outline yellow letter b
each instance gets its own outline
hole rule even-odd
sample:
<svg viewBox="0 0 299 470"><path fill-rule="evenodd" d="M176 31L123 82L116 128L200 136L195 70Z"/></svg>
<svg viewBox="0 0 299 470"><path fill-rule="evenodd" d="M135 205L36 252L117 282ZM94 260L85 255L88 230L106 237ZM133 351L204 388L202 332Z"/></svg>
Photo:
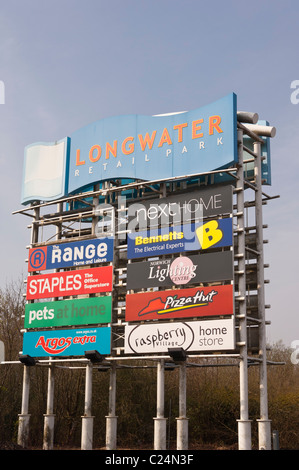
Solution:
<svg viewBox="0 0 299 470"><path fill-rule="evenodd" d="M214 245L219 242L222 238L223 234L222 232L218 227L218 222L215 220L206 223L196 229L196 233L200 244L202 249L206 249Z"/></svg>

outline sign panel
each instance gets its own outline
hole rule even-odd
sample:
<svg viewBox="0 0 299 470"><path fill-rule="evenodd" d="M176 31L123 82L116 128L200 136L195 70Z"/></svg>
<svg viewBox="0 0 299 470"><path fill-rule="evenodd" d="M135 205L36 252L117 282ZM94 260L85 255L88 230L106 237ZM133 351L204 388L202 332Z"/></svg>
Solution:
<svg viewBox="0 0 299 470"><path fill-rule="evenodd" d="M208 171L228 166L237 159L236 116L236 95L233 93L211 104L189 112L156 116L132 115L113 117L95 122L71 134L70 164L68 186L70 193L76 192L80 187L92 185L96 182L113 178L124 178L150 180L180 176Z"/></svg>
<svg viewBox="0 0 299 470"><path fill-rule="evenodd" d="M126 297L126 310L125 317L126 321L140 321L156 319L165 319L211 316L233 315L234 311L233 302L233 285L220 285L222 286L200 287L178 290L171 290L129 294Z"/></svg>
<svg viewBox="0 0 299 470"><path fill-rule="evenodd" d="M86 240L78 242L65 243L54 245L50 245L33 248L29 250L28 267L29 272L63 268L109 262L113 261L113 238L104 238L102 239L98 239Z"/></svg>
<svg viewBox="0 0 299 470"><path fill-rule="evenodd" d="M48 302L39 302L27 304L25 307L25 317L24 328L38 328L57 327L71 325L82 325L107 323L111 322L112 303L112 296L103 296L101 297L91 297L83 299L71 299L62 301Z"/></svg>
<svg viewBox="0 0 299 470"><path fill-rule="evenodd" d="M191 111L157 116L131 115L111 117L92 123L72 133L69 139L69 158L62 159L59 154L62 165L57 172L51 163L51 152L55 143L43 144L38 143L30 145L30 155L25 152L25 173L22 192L22 204L37 200L50 200L64 195L76 193L99 182L116 178L124 180L152 180L164 178L179 177L228 167L237 160L237 98L233 92L215 102Z"/></svg>
<svg viewBox="0 0 299 470"><path fill-rule="evenodd" d="M233 210L232 204L233 200L233 189L231 185L223 185L216 187L208 187L187 193L179 193L162 198L130 204L128 207L128 226L129 230L144 230L159 226L167 226L188 223L192 222L195 218L231 214Z"/></svg>
<svg viewBox="0 0 299 470"><path fill-rule="evenodd" d="M208 282L228 280L233 279L233 255L232 251L224 251L222 252L201 253L200 255L188 256L181 256L173 258L153 260L153 261L134 262L127 265L127 290L154 287L169 287L175 285L184 285L197 284L201 282Z"/></svg>
<svg viewBox="0 0 299 470"><path fill-rule="evenodd" d="M27 277L27 300L57 297L63 297L75 295L80 295L104 292L111 292L112 288L112 276L113 270L112 266L103 266L103 267L54 273L42 275L32 275Z"/></svg>
<svg viewBox="0 0 299 470"><path fill-rule="evenodd" d="M58 356L84 356L85 351L92 350L96 350L102 355L110 354L111 348L111 327L100 327L100 328L59 330L41 331L28 332L24 333L23 342L23 354L27 354L33 357Z"/></svg>
<svg viewBox="0 0 299 470"><path fill-rule="evenodd" d="M270 141L271 137L259 136L263 142L261 145L261 155L262 159L261 164L261 170L262 184L271 185L271 162ZM254 177L254 162L249 161L251 162L244 164L245 174L247 178ZM254 151L254 143L252 138L245 134L244 133L243 140L246 148L250 150ZM269 126L269 122L264 120L258 120L257 125L265 126ZM251 156L244 147L244 160L248 159L251 160Z"/></svg>
<svg viewBox="0 0 299 470"><path fill-rule="evenodd" d="M156 323L152 324L148 323L139 325L130 325L125 327L125 353L130 354L167 353L169 348L176 348L181 347L187 352L218 351L227 351L235 349L235 342L234 319L226 319L224 320L211 320L187 322L182 322Z"/></svg>
<svg viewBox="0 0 299 470"><path fill-rule="evenodd" d="M137 232L128 234L128 251L127 253L128 259L143 257L152 257L167 254L177 253L187 251L196 251L219 247L231 246L233 241L232 217L227 218L211 220L207 222L200 222L193 224L186 224L181 226L160 228Z"/></svg>

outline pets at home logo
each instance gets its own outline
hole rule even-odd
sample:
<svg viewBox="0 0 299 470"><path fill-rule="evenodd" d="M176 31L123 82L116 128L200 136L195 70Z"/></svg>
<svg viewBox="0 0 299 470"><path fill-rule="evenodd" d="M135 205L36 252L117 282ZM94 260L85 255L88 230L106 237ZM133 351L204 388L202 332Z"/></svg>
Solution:
<svg viewBox="0 0 299 470"><path fill-rule="evenodd" d="M3 81L1 79L0 81L0 104L5 104L5 86Z"/></svg>

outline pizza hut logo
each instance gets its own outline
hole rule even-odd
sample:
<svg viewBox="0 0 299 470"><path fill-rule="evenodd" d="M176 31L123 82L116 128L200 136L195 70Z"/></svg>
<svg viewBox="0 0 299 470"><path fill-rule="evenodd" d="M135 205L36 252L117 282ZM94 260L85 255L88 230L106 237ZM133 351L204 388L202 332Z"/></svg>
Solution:
<svg viewBox="0 0 299 470"><path fill-rule="evenodd" d="M166 314L172 312L206 306L213 302L213 298L219 293L217 291L213 290L205 294L203 290L198 290L194 296L179 297L176 293L176 295L168 295L164 302L160 297L150 300L146 307L145 307L137 314L140 316L145 316L148 314L156 313L157 315L161 315Z"/></svg>

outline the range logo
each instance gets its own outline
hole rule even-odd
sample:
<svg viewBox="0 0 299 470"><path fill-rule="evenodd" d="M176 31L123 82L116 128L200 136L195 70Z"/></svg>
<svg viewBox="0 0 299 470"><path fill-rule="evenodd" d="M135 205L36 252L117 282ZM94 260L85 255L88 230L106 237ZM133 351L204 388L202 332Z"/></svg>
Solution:
<svg viewBox="0 0 299 470"><path fill-rule="evenodd" d="M83 266L100 263L104 263L113 261L113 238L103 238L101 239L94 239L68 243L63 243L56 245L50 245L33 248L29 250L28 267L29 272L64 268L78 266Z"/></svg>
<svg viewBox="0 0 299 470"><path fill-rule="evenodd" d="M168 348L181 347L187 352L205 351L234 350L235 344L234 319L228 319L206 320L202 321L184 322L156 323L152 324L130 325L125 327L125 353L129 354L166 353L168 352Z"/></svg>
<svg viewBox="0 0 299 470"><path fill-rule="evenodd" d="M201 253L203 254L192 256L181 256L169 259L160 259L146 262L133 262L127 265L127 289L138 289L150 287L164 287L176 285L188 285L197 284L201 282L208 282L229 280L233 279L233 256L232 251L223 251L224 252Z"/></svg>
<svg viewBox="0 0 299 470"><path fill-rule="evenodd" d="M128 294L126 297L126 321L138 321L152 319L179 318L213 316L233 315L233 285L223 285L221 286L196 288L139 293L140 294Z"/></svg>
<svg viewBox="0 0 299 470"><path fill-rule="evenodd" d="M112 284L113 270L112 266L103 266L103 267L81 270L68 271L43 275L32 275L27 278L27 300L57 297L64 297L74 295L89 294L101 292L112 292Z"/></svg>

